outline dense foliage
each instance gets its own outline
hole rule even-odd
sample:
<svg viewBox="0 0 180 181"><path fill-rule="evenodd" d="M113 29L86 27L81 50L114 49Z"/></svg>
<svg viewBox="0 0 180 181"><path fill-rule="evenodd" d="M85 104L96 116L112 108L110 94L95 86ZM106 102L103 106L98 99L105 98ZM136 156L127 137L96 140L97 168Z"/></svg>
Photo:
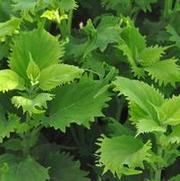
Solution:
<svg viewBox="0 0 180 181"><path fill-rule="evenodd" d="M7 181L120 181L143 181L180 181L179 167L180 145L180 45L180 0L85 0L0 0L0 181Z"/></svg>

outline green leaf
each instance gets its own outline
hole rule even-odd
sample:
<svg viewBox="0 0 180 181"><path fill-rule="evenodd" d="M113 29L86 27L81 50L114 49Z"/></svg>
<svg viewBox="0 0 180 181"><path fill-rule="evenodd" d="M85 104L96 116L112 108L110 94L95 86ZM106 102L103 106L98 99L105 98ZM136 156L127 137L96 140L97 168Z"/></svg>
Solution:
<svg viewBox="0 0 180 181"><path fill-rule="evenodd" d="M122 174L127 175L133 175L141 173L142 171L138 169L135 169L138 167L143 169L144 167L143 161L149 161L150 157L151 144L152 143L148 142L144 144L139 140L131 136L118 136L116 137L109 138L105 137L101 139L100 138L100 143L98 143L100 147L97 153L99 158L99 162L100 166L104 166L104 172L107 172L109 169L115 176L116 174L120 178ZM116 159L111 159L114 158Z"/></svg>
<svg viewBox="0 0 180 181"><path fill-rule="evenodd" d="M80 162L78 161L73 161L72 157L67 154L63 153L57 153L59 152L54 153L50 152L47 156L45 161L45 165L51 167L49 171L50 176L52 181L56 181L60 180L67 181L73 181L71 180L78 181L91 181L86 177L88 173L80 169Z"/></svg>
<svg viewBox="0 0 180 181"><path fill-rule="evenodd" d="M121 34L121 39L122 37L123 41L120 41L117 47L119 49L120 49L127 58L131 66L133 74L138 77L143 77L144 75L144 70L140 67L138 67L139 62L140 64L139 52L146 48L146 41L145 37L142 36L137 28L134 27L134 25L129 25L133 23L127 19L127 27L124 28Z"/></svg>
<svg viewBox="0 0 180 181"><path fill-rule="evenodd" d="M33 22L32 15L35 14L35 8L38 2L37 0L12 0L13 2L12 6L14 11L20 11L22 17L26 20L30 22Z"/></svg>
<svg viewBox="0 0 180 181"><path fill-rule="evenodd" d="M172 131L170 135L169 136L169 141L170 143L174 143L179 144L180 142L180 125L177 125L179 126L174 126L176 127L172 128Z"/></svg>
<svg viewBox="0 0 180 181"><path fill-rule="evenodd" d="M49 90L55 88L56 86L71 82L72 81L77 78L80 78L84 70L72 65L62 64L54 64L56 65L52 65L42 70L40 74L39 85L42 90Z"/></svg>
<svg viewBox="0 0 180 181"><path fill-rule="evenodd" d="M125 95L130 102L130 104L132 103L134 104L141 109L141 113L142 111L146 114L145 115L144 117L155 118L158 116L155 114L155 110L154 106L161 106L161 105L164 101L164 99L162 95L156 90L154 88L143 82L135 80L131 80L127 78L123 77L117 77L117 78L113 83L114 87L115 86L114 90L121 93L118 94L122 94Z"/></svg>
<svg viewBox="0 0 180 181"><path fill-rule="evenodd" d="M165 132L166 128L162 125L160 118L159 120L158 108L163 104L164 100L163 96L156 90L154 88L143 82L135 80L131 80L123 77L117 77L117 79L112 83L116 86L114 90L120 92L119 94L122 94L126 96L129 101L129 104L131 119L136 126L137 130L137 135L141 133L156 132Z"/></svg>
<svg viewBox="0 0 180 181"><path fill-rule="evenodd" d="M1 117L5 115L1 115L0 126L0 143L2 143L4 137L5 138L10 137L10 133L16 132L15 131L18 127L20 123L20 120L18 116L17 118L17 116L13 114L9 114L8 117L8 119L4 118L6 117Z"/></svg>
<svg viewBox="0 0 180 181"><path fill-rule="evenodd" d="M156 63L157 62L159 62L161 57L165 54L165 49L166 51L167 47L161 47L157 45L153 47L148 47L144 49L141 51L139 57L140 55L140 62L142 66L147 67L145 66L150 66Z"/></svg>
<svg viewBox="0 0 180 181"><path fill-rule="evenodd" d="M161 85L163 84L166 85L169 83L174 86L176 82L180 82L180 69L178 65L176 63L177 60L173 58L165 60L156 63L151 66L145 68L145 69L152 78L153 79Z"/></svg>
<svg viewBox="0 0 180 181"><path fill-rule="evenodd" d="M14 4L13 5L14 10L18 11L19 10L25 10L34 9L37 2L37 0L12 0Z"/></svg>
<svg viewBox="0 0 180 181"><path fill-rule="evenodd" d="M59 4L60 8L66 11L72 10L77 8L78 6L76 1L74 0L61 0Z"/></svg>
<svg viewBox="0 0 180 181"><path fill-rule="evenodd" d="M12 36L19 27L20 23L20 19L16 18L12 17L14 18L12 18L9 20L5 22L0 23L0 38L1 42L3 40L5 40L6 36Z"/></svg>
<svg viewBox="0 0 180 181"><path fill-rule="evenodd" d="M146 10L151 11L151 4L155 3L158 1L156 0L135 0L135 3L145 12L146 12L148 11Z"/></svg>
<svg viewBox="0 0 180 181"><path fill-rule="evenodd" d="M100 0L102 1L102 5L106 7L105 8L108 10L109 9L117 11L118 14L123 14L128 15L129 11L130 12L132 4L131 0L122 1L116 0Z"/></svg>
<svg viewBox="0 0 180 181"><path fill-rule="evenodd" d="M111 137L114 136L128 135L133 136L135 135L133 131L124 125L120 123L116 120L112 118L107 118L108 120L108 132Z"/></svg>
<svg viewBox="0 0 180 181"><path fill-rule="evenodd" d="M81 125L81 124L87 127L89 127L90 122L94 121L94 118L97 117L103 116L102 109L106 106L106 102L110 100L109 93L105 90L99 94L99 90L103 87L102 83L99 81L93 81L89 79L85 80L82 80L82 81L78 83L74 83L57 89L56 96L56 97L50 105L50 117L47 118L46 123L52 126L56 129L60 129L65 132L65 128L70 126L71 123L75 123Z"/></svg>
<svg viewBox="0 0 180 181"><path fill-rule="evenodd" d="M137 131L137 135L141 134L142 133L158 132L166 132L166 127L161 126L159 123L151 119L141 119L137 121L136 125Z"/></svg>
<svg viewBox="0 0 180 181"><path fill-rule="evenodd" d="M7 91L15 89L22 90L24 89L24 82L22 78L15 72L9 69L3 69L5 70L0 70L0 91L4 92Z"/></svg>
<svg viewBox="0 0 180 181"><path fill-rule="evenodd" d="M120 31L119 24L120 20L117 18L113 16L103 16L101 19L100 23L98 24L97 31L97 45L95 46L99 47L102 52L107 48L108 44L115 43L116 43L120 41Z"/></svg>
<svg viewBox="0 0 180 181"><path fill-rule="evenodd" d="M34 158L29 157L23 161L19 163L16 171L16 177L13 178L17 178L17 181L24 181L24 179L25 177L27 181L32 181L32 178L35 181L47 181L45 180L49 179L48 170L49 169L45 168L33 159Z"/></svg>
<svg viewBox="0 0 180 181"><path fill-rule="evenodd" d="M137 53L138 52L142 51L145 47L146 49L146 41L145 37L143 37L140 33L138 29L132 26L128 26L122 31L121 36L132 53L134 59L136 59Z"/></svg>
<svg viewBox="0 0 180 181"><path fill-rule="evenodd" d="M35 30L27 32L22 32L18 37L14 39L14 42L12 48L12 52L9 59L9 65L11 69L27 80L28 80L28 78L26 72L28 66L31 59L32 59L39 68L41 70L51 65L56 64L59 62L59 58L61 58L64 54L64 44L59 44L58 39L42 29L35 29Z"/></svg>
<svg viewBox="0 0 180 181"><path fill-rule="evenodd" d="M159 110L161 114L160 114L164 124L169 125L175 126L179 124L180 124L180 96L175 96L170 99L166 100L162 105Z"/></svg>
<svg viewBox="0 0 180 181"><path fill-rule="evenodd" d="M23 145L21 140L20 139L12 138L3 143L3 147L7 150L11 150L15 151L22 150L23 149Z"/></svg>
<svg viewBox="0 0 180 181"><path fill-rule="evenodd" d="M12 104L13 104L18 108L22 107L24 113L27 112L31 115L33 114L31 113L38 114L43 113L47 107L47 101L51 101L52 100L54 96L53 94L45 93L41 93L39 94L35 97L36 98L31 99L21 96L13 96L12 99Z"/></svg>
<svg viewBox="0 0 180 181"><path fill-rule="evenodd" d="M32 56L33 55L29 54L30 58L30 62L29 63L26 71L27 75L31 82L32 87L33 86L39 83L40 71L40 70L36 63L33 61Z"/></svg>
<svg viewBox="0 0 180 181"><path fill-rule="evenodd" d="M169 181L179 181L180 179L180 174L177 175L168 180Z"/></svg>
<svg viewBox="0 0 180 181"><path fill-rule="evenodd" d="M5 169L0 172L0 176L1 180L8 181L12 181L10 180L17 181L24 181L25 178L26 180L27 181L45 181L49 179L50 179L48 173L48 169L44 167L37 162L32 158L30 156L25 159L19 162L20 163L16 162L14 163L7 161L3 163L7 165L6 171ZM9 159L8 157L7 159Z"/></svg>
<svg viewBox="0 0 180 181"><path fill-rule="evenodd" d="M180 47L180 36L176 30L170 25L168 25L166 29L167 29L167 31L171 36L170 37L170 41L175 42L176 45L179 49Z"/></svg>
<svg viewBox="0 0 180 181"><path fill-rule="evenodd" d="M120 41L120 37L119 18L112 16L103 16L101 19L100 23L98 24L97 28L95 28L91 20L89 19L85 27L83 27L83 31L85 31L88 36L88 40L84 43L82 43L80 49L84 49L83 53L82 51L84 57L85 57L94 50L99 48L102 52L107 48L108 44L116 43ZM109 36L106 35L108 34Z"/></svg>

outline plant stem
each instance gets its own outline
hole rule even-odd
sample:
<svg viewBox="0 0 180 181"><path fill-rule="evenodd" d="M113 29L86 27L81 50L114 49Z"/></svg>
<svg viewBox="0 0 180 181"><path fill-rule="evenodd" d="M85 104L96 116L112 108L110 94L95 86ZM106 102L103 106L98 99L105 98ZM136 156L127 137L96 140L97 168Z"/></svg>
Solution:
<svg viewBox="0 0 180 181"><path fill-rule="evenodd" d="M68 20L68 26L67 24L68 28L68 35L70 36L71 35L72 21L73 14L73 10L70 10Z"/></svg>
<svg viewBox="0 0 180 181"><path fill-rule="evenodd" d="M157 169L155 173L155 176L154 180L157 181L161 181L161 169Z"/></svg>
<svg viewBox="0 0 180 181"><path fill-rule="evenodd" d="M173 4L172 0L165 0L164 3L164 9L163 16L166 21L169 17L170 13L172 10L172 4Z"/></svg>
<svg viewBox="0 0 180 181"><path fill-rule="evenodd" d="M155 168L154 176L154 180L157 181L161 181L161 174L163 166L162 164L158 164L158 162ZM157 134L156 140L157 148L157 155L161 157L163 157L163 150L162 145L159 144L159 139Z"/></svg>

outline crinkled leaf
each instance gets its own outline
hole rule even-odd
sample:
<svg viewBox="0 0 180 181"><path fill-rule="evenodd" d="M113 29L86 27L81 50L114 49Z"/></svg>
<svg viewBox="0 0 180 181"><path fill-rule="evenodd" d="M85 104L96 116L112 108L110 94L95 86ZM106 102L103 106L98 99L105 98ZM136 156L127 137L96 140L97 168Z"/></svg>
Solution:
<svg viewBox="0 0 180 181"><path fill-rule="evenodd" d="M35 13L35 8L38 2L37 0L11 0L13 1L13 5L12 6L14 11L20 11L23 18L28 21L32 22L33 20L31 15Z"/></svg>
<svg viewBox="0 0 180 181"><path fill-rule="evenodd" d="M150 66L157 62L159 62L160 58L165 54L165 49L166 51L167 47L162 47L155 45L157 46L152 47L148 47L144 49L141 51L139 57L140 55L140 62L142 66L147 67L145 66Z"/></svg>
<svg viewBox="0 0 180 181"><path fill-rule="evenodd" d="M138 108L138 106L141 110L141 113L145 113L144 117L148 117L154 119L152 120L156 120L157 118L157 116L155 108L157 105L157 107L161 105L164 101L164 99L162 95L156 90L154 88L143 82L135 80L131 80L127 78L123 77L117 77L117 78L113 83L115 86L114 90L120 92L120 94L121 94L125 95L130 102L131 105L131 103L136 104L136 108Z"/></svg>
<svg viewBox="0 0 180 181"><path fill-rule="evenodd" d="M137 134L138 135L142 133L158 132L166 132L166 127L164 127L159 124L157 124L159 123L151 119L142 119L136 122Z"/></svg>
<svg viewBox="0 0 180 181"><path fill-rule="evenodd" d="M132 53L134 59L136 59L137 53L138 52L142 51L145 47L146 49L146 41L145 37L143 37L140 33L138 29L132 26L128 26L122 31L121 36Z"/></svg>
<svg viewBox="0 0 180 181"><path fill-rule="evenodd" d="M5 22L1 22L0 25L0 40L5 40L6 36L11 36L14 32L15 34L15 32L19 27L20 23L20 19L16 18L12 17L14 18L12 18L9 20Z"/></svg>
<svg viewBox="0 0 180 181"><path fill-rule="evenodd" d="M156 119L154 119L148 115L147 114L147 113L136 104L133 102L131 102L129 106L130 118L130 119L134 125L135 123L135 125L137 129L137 135L144 133L157 132L165 132L166 130L166 126L163 126L160 119L159 118L159 114L158 109L157 107L153 107L155 108L154 111L155 111L154 114L157 115Z"/></svg>
<svg viewBox="0 0 180 181"><path fill-rule="evenodd" d="M99 91L102 87L103 86L101 82L97 81L93 81L89 79L85 80L82 80L82 81L78 83L74 83L57 89L55 99L51 102L50 107L50 117L47 118L46 123L52 126L56 129L60 129L65 132L65 128L70 126L71 123L81 124L87 127L89 127L89 123L94 120L95 117L103 116L102 109L106 106L106 102L110 100L109 93L105 90L99 94L98 93Z"/></svg>
<svg viewBox="0 0 180 181"><path fill-rule="evenodd" d="M85 50L85 52L83 52L84 56L84 57L94 50L98 48L102 51L103 51L107 48L108 44L115 43L120 41L120 35L119 20L117 17L111 16L103 16L99 24L98 24L97 28L95 28L91 20L88 20L86 26L82 29L87 33L88 37L88 41L82 44L80 48L84 48Z"/></svg>
<svg viewBox="0 0 180 181"><path fill-rule="evenodd" d="M42 70L40 74L39 85L42 90L49 90L56 87L56 86L71 82L72 81L77 78L80 78L84 70L72 65L62 64L54 64L56 65L52 65Z"/></svg>
<svg viewBox="0 0 180 181"><path fill-rule="evenodd" d="M36 96L36 97L32 99L21 96L13 96L12 99L12 104L14 104L17 108L22 107L23 109L24 114L25 112L29 112L29 114L36 113L34 114L43 113L47 107L47 101L51 101L52 100L54 96L53 94L45 93L41 93Z"/></svg>
<svg viewBox="0 0 180 181"><path fill-rule="evenodd" d="M10 68L21 76L26 79L28 79L26 72L28 66L30 61L30 54L32 59L40 69L41 70L51 65L56 64L58 63L59 59L63 56L64 52L64 45L59 44L58 39L54 37L44 30L42 29L35 29L35 30L27 32L23 32L16 38L15 39L12 47L12 51L9 62Z"/></svg>
<svg viewBox="0 0 180 181"><path fill-rule="evenodd" d="M4 162L5 165L6 163L6 169L1 170L0 175L1 180L8 181L12 181L10 180L17 181L24 181L24 179L27 181L45 181L51 178L49 177L48 173L48 169L44 167L37 162L32 158L30 156L25 159L19 162L9 162L8 157Z"/></svg>
<svg viewBox="0 0 180 181"><path fill-rule="evenodd" d="M161 85L162 84L166 85L167 84L169 83L174 86L176 82L179 82L180 80L180 69L178 65L176 63L177 60L173 58L165 60L161 61L160 61L156 63L151 66L145 68L145 69L152 78L153 79Z"/></svg>
<svg viewBox="0 0 180 181"><path fill-rule="evenodd" d="M46 156L45 164L46 166L50 166L49 173L52 181L60 181L58 180L69 181L73 180L76 181L88 181L90 180L86 177L88 173L80 169L80 165L79 161L73 161L72 157L67 154L63 153L57 153L59 152L54 153L50 152L48 156Z"/></svg>
<svg viewBox="0 0 180 181"><path fill-rule="evenodd" d="M161 119L162 119L164 124L168 125L172 125L174 126L180 124L180 96L175 96L170 99L166 100L162 105L159 110L161 113Z"/></svg>
<svg viewBox="0 0 180 181"><path fill-rule="evenodd" d="M9 69L3 69L5 70L0 70L0 91L4 92L7 91L15 89L23 90L24 88L24 82L22 78L15 72Z"/></svg>
<svg viewBox="0 0 180 181"><path fill-rule="evenodd" d="M120 32L119 23L119 19L113 16L103 16L101 19L100 23L98 24L97 31L97 42L96 42L98 47L99 47L101 51L103 51L107 48L108 44L109 44L121 41L120 40Z"/></svg>
<svg viewBox="0 0 180 181"><path fill-rule="evenodd" d="M10 133L16 132L15 131L18 127L20 123L19 117L15 116L17 115L9 114L8 119L4 118L6 117L1 117L5 115L1 115L0 126L0 142L4 141L3 140L3 138L8 137L10 137Z"/></svg>
<svg viewBox="0 0 180 181"><path fill-rule="evenodd" d="M105 137L101 139L100 138L100 143L98 143L100 147L97 153L99 158L99 164L103 166L104 166L104 172L108 171L109 170L115 175L117 174L120 178L122 174L127 175L132 175L141 173L142 171L138 169L135 169L138 167L143 169L144 167L143 161L149 161L151 147L151 143L149 142L148 141L145 145L139 140L131 136L118 136L116 137L109 138ZM112 159L112 158L116 158L117 159Z"/></svg>

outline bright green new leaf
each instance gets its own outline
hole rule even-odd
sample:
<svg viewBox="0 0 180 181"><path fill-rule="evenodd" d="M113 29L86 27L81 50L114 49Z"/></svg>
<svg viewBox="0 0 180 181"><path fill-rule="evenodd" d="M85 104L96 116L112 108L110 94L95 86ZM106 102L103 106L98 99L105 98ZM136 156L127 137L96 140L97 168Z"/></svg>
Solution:
<svg viewBox="0 0 180 181"><path fill-rule="evenodd" d="M24 82L22 78L15 72L9 69L3 69L5 70L0 70L0 91L4 92L7 91L15 89L23 90L24 88Z"/></svg>
<svg viewBox="0 0 180 181"><path fill-rule="evenodd" d="M80 169L80 165L79 161L73 161L72 157L67 154L63 153L61 153L55 152L57 153L50 152L48 156L46 156L45 164L46 166L50 166L49 173L50 176L52 181L56 181L60 180L65 181L91 181L86 177L88 173Z"/></svg>
<svg viewBox="0 0 180 181"><path fill-rule="evenodd" d="M159 110L161 114L161 119L162 119L164 124L169 125L175 126L179 124L180 124L180 96L175 96L170 99L166 100L162 105Z"/></svg>
<svg viewBox="0 0 180 181"><path fill-rule="evenodd" d="M35 29L35 30L27 32L22 32L18 37L14 39L14 42L12 48L12 52L9 59L9 64L10 68L21 76L26 79L28 79L26 72L30 61L32 59L39 68L41 70L51 65L56 64L58 63L60 58L64 55L64 45L63 45L59 43L57 38L49 34L49 33L42 29Z"/></svg>
<svg viewBox="0 0 180 181"><path fill-rule="evenodd" d="M6 36L11 36L14 32L15 34L15 32L19 27L20 23L20 19L16 18L12 17L14 18L12 18L9 20L5 22L1 22L0 25L0 38L1 42L3 40L5 40Z"/></svg>
<svg viewBox="0 0 180 181"><path fill-rule="evenodd" d="M94 121L95 116L96 117L103 116L102 109L106 106L106 102L110 100L109 93L105 90L99 94L98 93L99 91L102 87L103 86L101 82L97 81L93 81L89 79L85 80L82 80L82 81L78 83L74 83L57 89L56 93L56 97L50 105L50 117L47 118L46 123L55 128L56 129L60 129L65 132L65 128L70 126L71 123L74 123L88 127L90 126L90 122Z"/></svg>
<svg viewBox="0 0 180 181"><path fill-rule="evenodd" d="M55 64L46 68L41 71L39 81L39 85L42 90L49 90L55 88L56 86L71 82L72 81L77 78L80 78L84 70L72 65L62 64Z"/></svg>
<svg viewBox="0 0 180 181"><path fill-rule="evenodd" d="M60 15L58 10L47 10L40 16L43 18L47 18L49 20L54 21L58 23L61 23L62 20L67 19L68 19L68 16L66 14L62 15Z"/></svg>
<svg viewBox="0 0 180 181"><path fill-rule="evenodd" d="M106 138L108 137L103 137L98 144L100 147L98 151L97 150L97 154L99 158L99 162L100 166L104 166L104 172L106 172L109 170L115 175L117 174L119 178L123 175L121 174L128 175L133 175L138 174L142 172L140 169L136 169L137 167L143 169L144 167L143 161L149 161L150 157L151 144L152 143L148 142L144 144L139 140L131 136L116 136L118 137ZM116 159L111 159L114 158Z"/></svg>
<svg viewBox="0 0 180 181"><path fill-rule="evenodd" d="M40 71L40 70L36 63L33 61L32 56L33 55L29 54L30 58L30 60L26 71L27 75L31 82L32 87L33 86L39 83Z"/></svg>
<svg viewBox="0 0 180 181"><path fill-rule="evenodd" d="M35 114L39 114L44 112L47 107L47 101L51 101L52 100L54 96L53 94L45 93L41 93L36 96L36 97L32 99L21 96L13 96L12 99L12 104L13 104L18 108L22 107L23 109L24 114L25 112L29 112L30 116L33 112Z"/></svg>

